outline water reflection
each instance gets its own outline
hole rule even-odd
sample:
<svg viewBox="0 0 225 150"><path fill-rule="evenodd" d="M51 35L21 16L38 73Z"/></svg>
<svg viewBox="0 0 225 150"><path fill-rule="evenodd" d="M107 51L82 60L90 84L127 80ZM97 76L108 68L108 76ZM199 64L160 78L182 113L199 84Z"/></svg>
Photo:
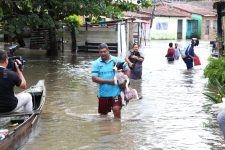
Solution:
<svg viewBox="0 0 225 150"><path fill-rule="evenodd" d="M130 82L130 86L132 89L136 89L138 93L139 96L142 96L142 80L132 80L132 78Z"/></svg>
<svg viewBox="0 0 225 150"><path fill-rule="evenodd" d="M128 150L162 149L167 150L184 150L188 149L207 150L225 149L224 142L215 117L206 110L205 106L210 104L202 93L206 88L207 79L202 77L204 67L207 65L207 59L209 55L208 43L202 43L194 50L199 54L202 64L191 71L186 71L186 66L182 60L175 61L173 64L169 64L164 56L167 50L168 41L158 41L143 49L145 56L145 60L143 64L143 79L137 81L131 80L131 87L136 89L143 99L131 102L122 109L122 122L114 121L112 113L102 119L97 113L97 85L91 81L90 70L91 72L91 62L97 58L99 54L92 54L78 53L78 55L74 55L67 51L61 56L57 58L48 58L38 52L25 53L26 57L29 58L24 72L30 84L36 83L37 79L45 79L47 91L47 98L41 118L37 127L36 134L23 149L32 150L53 150L57 149L92 150L94 149L103 150L123 149Z"/></svg>

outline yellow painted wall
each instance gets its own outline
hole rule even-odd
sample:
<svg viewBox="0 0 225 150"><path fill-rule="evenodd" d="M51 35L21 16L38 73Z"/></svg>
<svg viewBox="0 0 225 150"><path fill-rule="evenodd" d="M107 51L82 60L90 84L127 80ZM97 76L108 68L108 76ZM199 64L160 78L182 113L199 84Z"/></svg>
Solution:
<svg viewBox="0 0 225 150"><path fill-rule="evenodd" d="M153 21L153 23L151 31L151 39L171 39L176 40L177 38L177 33L178 19L179 19L183 20L182 37L182 39L186 39L186 20L187 22L186 18L176 17L155 17ZM156 29L157 23L160 23L158 22L164 23L162 22L167 23L168 23L168 27L167 30L158 30Z"/></svg>

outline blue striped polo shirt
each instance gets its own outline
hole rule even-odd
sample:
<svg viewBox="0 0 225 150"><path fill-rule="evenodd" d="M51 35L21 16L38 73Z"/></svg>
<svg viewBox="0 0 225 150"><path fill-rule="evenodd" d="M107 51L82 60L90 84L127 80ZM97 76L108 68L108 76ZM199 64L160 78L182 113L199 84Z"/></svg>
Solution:
<svg viewBox="0 0 225 150"><path fill-rule="evenodd" d="M91 74L92 76L96 76L105 79L113 79L115 75L113 68L115 64L115 63L120 62L124 62L124 60L120 58L110 55L110 59L107 63L103 61L101 57L100 57L92 63L92 70ZM101 84L97 85L99 86L98 96L101 97L110 97L117 96L119 95L121 91L118 85L106 84ZM128 70L128 66L124 66L125 71L126 70Z"/></svg>

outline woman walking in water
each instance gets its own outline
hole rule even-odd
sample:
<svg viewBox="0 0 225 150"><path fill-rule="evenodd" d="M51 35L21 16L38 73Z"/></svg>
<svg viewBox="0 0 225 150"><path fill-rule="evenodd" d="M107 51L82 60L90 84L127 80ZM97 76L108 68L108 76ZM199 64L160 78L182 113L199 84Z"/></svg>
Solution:
<svg viewBox="0 0 225 150"><path fill-rule="evenodd" d="M142 77L142 64L144 60L144 56L142 52L139 51L139 45L136 43L134 43L132 49L133 50L129 50L125 59L125 60L128 64L131 70L131 74L130 78L133 79L138 80L136 79L141 79Z"/></svg>

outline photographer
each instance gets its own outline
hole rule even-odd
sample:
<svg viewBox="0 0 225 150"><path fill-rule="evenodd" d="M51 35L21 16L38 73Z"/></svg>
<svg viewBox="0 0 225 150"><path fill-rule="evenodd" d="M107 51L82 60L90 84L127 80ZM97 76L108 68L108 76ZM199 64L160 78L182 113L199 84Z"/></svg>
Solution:
<svg viewBox="0 0 225 150"><path fill-rule="evenodd" d="M25 89L27 88L27 84L22 72L21 71L18 66L18 64L22 63L18 60L15 60L18 62L15 62L15 71L14 71L7 69L8 63L8 58L7 53L2 50L0 50L0 113L14 112L15 111L21 108L23 108L23 111L28 112L32 112L33 108L32 100L32 96L28 93L22 93L15 95L14 93L14 89L15 85L21 88L21 89Z"/></svg>
<svg viewBox="0 0 225 150"><path fill-rule="evenodd" d="M197 38L192 38L191 43L192 44L189 44L186 48L185 53L185 57L183 59L185 63L188 70L193 69L193 62L195 55L194 51L194 47L199 45L199 42Z"/></svg>

